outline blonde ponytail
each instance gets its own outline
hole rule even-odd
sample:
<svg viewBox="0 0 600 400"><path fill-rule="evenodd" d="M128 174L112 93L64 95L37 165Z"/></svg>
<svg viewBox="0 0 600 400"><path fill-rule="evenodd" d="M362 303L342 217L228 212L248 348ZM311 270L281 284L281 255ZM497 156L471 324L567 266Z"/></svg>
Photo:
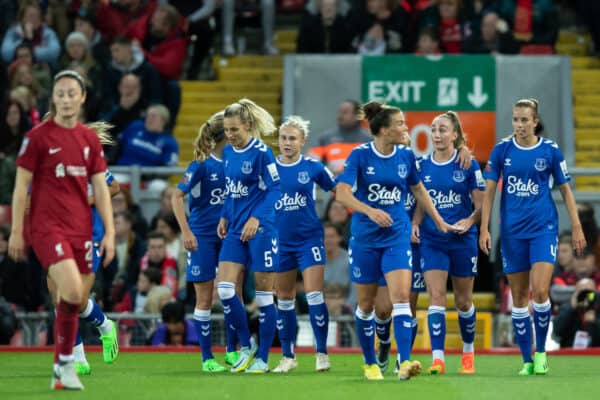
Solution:
<svg viewBox="0 0 600 400"><path fill-rule="evenodd" d="M243 98L227 107L224 113L224 117L232 117L239 116L241 123L247 123L250 127L250 135L259 139L274 135L277 129L273 117L264 109L249 99Z"/></svg>
<svg viewBox="0 0 600 400"><path fill-rule="evenodd" d="M199 162L206 160L216 145L216 141L215 138L220 135L224 135L223 118L224 113L221 111L210 117L208 121L203 124L199 129L198 134L193 143L194 147L194 157Z"/></svg>

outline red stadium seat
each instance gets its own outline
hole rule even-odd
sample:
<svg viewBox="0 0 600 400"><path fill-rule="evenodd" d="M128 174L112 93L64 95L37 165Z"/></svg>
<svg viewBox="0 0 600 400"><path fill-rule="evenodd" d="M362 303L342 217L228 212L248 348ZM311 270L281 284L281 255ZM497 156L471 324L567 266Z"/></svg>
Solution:
<svg viewBox="0 0 600 400"><path fill-rule="evenodd" d="M551 55L555 53L554 50L553 46L549 45L523 45L520 49L520 54L527 55Z"/></svg>
<svg viewBox="0 0 600 400"><path fill-rule="evenodd" d="M10 225L12 216L11 207L10 205L0 205L0 225Z"/></svg>

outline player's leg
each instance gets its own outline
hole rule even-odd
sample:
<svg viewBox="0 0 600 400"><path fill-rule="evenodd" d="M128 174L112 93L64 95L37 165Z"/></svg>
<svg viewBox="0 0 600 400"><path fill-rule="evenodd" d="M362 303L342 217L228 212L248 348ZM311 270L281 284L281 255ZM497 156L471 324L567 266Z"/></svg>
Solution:
<svg viewBox="0 0 600 400"><path fill-rule="evenodd" d="M378 288L375 300L375 329L379 344L377 352L377 362L382 372L386 371L389 365L389 355L391 344L390 336L392 319L392 311L393 307L390 298L386 281L384 276L382 276L378 283Z"/></svg>
<svg viewBox="0 0 600 400"><path fill-rule="evenodd" d="M413 318L412 325L412 329L411 352L414 345L418 330L418 323L416 311L419 293L426 292L426 287L422 269L422 263L420 253L420 245L411 242L412 257L411 261L412 267L412 275L411 292L409 301Z"/></svg>
<svg viewBox="0 0 600 400"><path fill-rule="evenodd" d="M224 316L224 321L226 332L226 351L224 359L227 365L232 366L238 362L239 356L239 352L237 349L239 342L238 334L233 324L229 323L229 314ZM243 297L244 274L242 272L239 276L235 286L235 291L238 298L242 299Z"/></svg>
<svg viewBox="0 0 600 400"><path fill-rule="evenodd" d="M324 265L312 265L303 270L303 275L304 287L307 294L307 298L310 320L316 344L316 355L315 370L319 372L328 371L331 367L330 361L327 351L327 341L329 325L329 313L325 302L323 289L324 285ZM323 257L315 257L311 262L322 262ZM310 251L315 254L317 247L313 246ZM324 249L320 248L319 254L324 254Z"/></svg>
<svg viewBox="0 0 600 400"><path fill-rule="evenodd" d="M275 284L278 302L277 313L277 327L282 350L282 358L273 372L278 373L286 373L296 368L298 364L293 349L296 336L297 326L297 319L295 307L296 285L296 276L297 272L295 260L295 253L282 253L280 259L280 272L276 273L276 282Z"/></svg>
<svg viewBox="0 0 600 400"><path fill-rule="evenodd" d="M56 309L55 332L55 366L51 385L51 389L64 389L79 390L83 389L74 367L73 346L77 330L79 305L82 301L82 282L80 273L73 258L66 258L49 266L48 275L56 287L58 301ZM66 242L61 244L64 253L68 245Z"/></svg>
<svg viewBox="0 0 600 400"><path fill-rule="evenodd" d="M475 373L474 360L474 343L476 327L476 311L472 300L472 296L474 277L461 277L453 276L452 280L455 302L457 308L459 327L463 344L463 352L461 360L461 364L460 373L465 374L471 374Z"/></svg>

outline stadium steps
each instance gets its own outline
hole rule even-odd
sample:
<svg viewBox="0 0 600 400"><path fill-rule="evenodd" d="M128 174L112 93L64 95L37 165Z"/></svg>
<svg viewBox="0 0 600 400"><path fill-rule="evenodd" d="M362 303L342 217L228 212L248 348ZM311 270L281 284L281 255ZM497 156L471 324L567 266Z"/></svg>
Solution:
<svg viewBox="0 0 600 400"><path fill-rule="evenodd" d="M591 42L589 35L582 35L574 32L560 31L559 40L556 48L558 53L571 56L573 101L574 105L575 145L576 150L575 159L575 166L582 167L597 168L600 164L598 155L600 151L600 107L596 106L600 103L600 60L596 57L588 57L587 53ZM600 191L600 176L579 176L575 178L576 189L582 191Z"/></svg>
<svg viewBox="0 0 600 400"><path fill-rule="evenodd" d="M244 97L251 99L269 111L275 119L276 123L280 122L281 110L281 96L283 72L283 56L241 55L227 58L219 56L213 57L212 64L218 78L214 81L182 81L182 103L176 129L174 133L180 145L180 165L185 166L193 159L193 142L198 132L199 127L213 114L223 109L228 105ZM286 30L283 35L277 34L278 40L284 40L280 43L288 43L289 35ZM266 142L273 147L273 138Z"/></svg>

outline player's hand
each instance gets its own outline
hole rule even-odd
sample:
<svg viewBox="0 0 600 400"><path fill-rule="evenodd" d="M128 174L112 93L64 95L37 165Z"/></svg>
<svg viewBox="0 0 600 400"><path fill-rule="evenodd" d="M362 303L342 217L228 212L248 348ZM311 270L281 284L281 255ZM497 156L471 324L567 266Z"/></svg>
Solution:
<svg viewBox="0 0 600 400"><path fill-rule="evenodd" d="M220 239L224 239L225 238L227 234L228 224L228 220L224 218L220 218L219 223L217 229L217 234Z"/></svg>
<svg viewBox="0 0 600 400"><path fill-rule="evenodd" d="M411 235L411 243L420 243L420 228L418 224L412 224Z"/></svg>
<svg viewBox="0 0 600 400"><path fill-rule="evenodd" d="M253 239L258 229L259 225L259 221L258 219L254 217L250 217L246 222L242 230L241 238L240 236L241 241L245 242Z"/></svg>
<svg viewBox="0 0 600 400"><path fill-rule="evenodd" d="M454 229L455 232L459 234L463 234L469 231L469 230L473 224L473 222L471 218L465 218L458 221L453 225Z"/></svg>
<svg viewBox="0 0 600 400"><path fill-rule="evenodd" d="M573 249L577 255L581 256L583 255L583 251L587 245L581 225L576 226L572 227L572 243Z"/></svg>
<svg viewBox="0 0 600 400"><path fill-rule="evenodd" d="M482 251L488 256L491 249L491 237L489 231L486 229L482 229L480 230L479 239L479 246Z"/></svg>
<svg viewBox="0 0 600 400"><path fill-rule="evenodd" d="M15 233L11 233L9 240L8 247L8 253L11 259L15 261L21 261L25 260L25 245L24 240L22 234Z"/></svg>
<svg viewBox="0 0 600 400"><path fill-rule="evenodd" d="M458 152L455 162L458 163L463 170L468 170L471 166L473 157L471 152L469 148L465 146L463 146Z"/></svg>
<svg viewBox="0 0 600 400"><path fill-rule="evenodd" d="M194 234L189 230L182 232L182 239L185 249L189 251L196 251L198 246L196 238Z"/></svg>
<svg viewBox="0 0 600 400"><path fill-rule="evenodd" d="M371 220L381 227L391 227L393 223L393 220L390 215L386 212L382 210L373 208L367 215Z"/></svg>
<svg viewBox="0 0 600 400"><path fill-rule="evenodd" d="M115 240L114 235L105 234L100 245L100 254L103 255L103 267L107 267L111 263L114 258L115 254Z"/></svg>

